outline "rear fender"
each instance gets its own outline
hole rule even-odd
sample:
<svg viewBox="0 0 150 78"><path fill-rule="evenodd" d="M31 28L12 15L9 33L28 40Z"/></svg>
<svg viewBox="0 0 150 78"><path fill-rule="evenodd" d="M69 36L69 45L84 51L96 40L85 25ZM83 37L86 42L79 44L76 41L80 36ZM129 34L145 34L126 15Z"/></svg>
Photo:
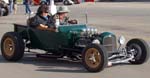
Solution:
<svg viewBox="0 0 150 78"><path fill-rule="evenodd" d="M19 33L23 40L24 39L28 39L28 26L24 25L16 24L14 24L14 32L15 32Z"/></svg>

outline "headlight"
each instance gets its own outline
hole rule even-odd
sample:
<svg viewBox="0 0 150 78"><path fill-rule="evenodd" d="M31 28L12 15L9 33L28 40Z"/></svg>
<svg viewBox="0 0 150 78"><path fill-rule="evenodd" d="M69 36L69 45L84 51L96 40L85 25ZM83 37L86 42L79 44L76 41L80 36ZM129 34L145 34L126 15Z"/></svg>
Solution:
<svg viewBox="0 0 150 78"><path fill-rule="evenodd" d="M94 44L100 44L100 41L97 39L96 39L91 42Z"/></svg>
<svg viewBox="0 0 150 78"><path fill-rule="evenodd" d="M126 44L125 43L125 37L124 36L120 36L118 41L120 45Z"/></svg>

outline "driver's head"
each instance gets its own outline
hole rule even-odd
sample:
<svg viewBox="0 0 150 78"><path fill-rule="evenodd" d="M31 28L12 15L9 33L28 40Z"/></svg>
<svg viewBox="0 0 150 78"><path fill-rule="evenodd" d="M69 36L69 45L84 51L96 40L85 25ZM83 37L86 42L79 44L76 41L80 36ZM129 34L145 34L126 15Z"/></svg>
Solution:
<svg viewBox="0 0 150 78"><path fill-rule="evenodd" d="M42 5L38 8L37 13L37 15L46 16L48 15L49 11L49 7L46 5Z"/></svg>
<svg viewBox="0 0 150 78"><path fill-rule="evenodd" d="M57 9L57 14L58 14L60 19L62 19L67 16L68 12L70 12L67 6L59 6Z"/></svg>

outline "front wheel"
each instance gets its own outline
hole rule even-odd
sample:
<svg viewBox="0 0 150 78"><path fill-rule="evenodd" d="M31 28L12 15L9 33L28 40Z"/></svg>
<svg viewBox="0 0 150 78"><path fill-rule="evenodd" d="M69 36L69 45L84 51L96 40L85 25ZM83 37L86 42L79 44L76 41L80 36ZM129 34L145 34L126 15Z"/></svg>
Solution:
<svg viewBox="0 0 150 78"><path fill-rule="evenodd" d="M23 57L24 53L24 44L22 39L18 33L14 32L7 32L7 34L6 32L2 38L1 43L1 49L2 55L6 60L11 61L17 61L21 59Z"/></svg>
<svg viewBox="0 0 150 78"><path fill-rule="evenodd" d="M107 59L107 54L103 46L95 44L90 44L92 45L89 45L83 50L82 55L82 61L85 68L90 72L98 72L103 70L107 65L108 59L107 61L108 57Z"/></svg>
<svg viewBox="0 0 150 78"><path fill-rule="evenodd" d="M129 41L128 41L127 45L126 45L128 49L128 51L133 50L135 51L133 51L134 57L134 59L130 61L129 62L133 64L142 64L148 60L149 56L150 52L149 54L150 50L148 45L144 40L140 39L133 39Z"/></svg>

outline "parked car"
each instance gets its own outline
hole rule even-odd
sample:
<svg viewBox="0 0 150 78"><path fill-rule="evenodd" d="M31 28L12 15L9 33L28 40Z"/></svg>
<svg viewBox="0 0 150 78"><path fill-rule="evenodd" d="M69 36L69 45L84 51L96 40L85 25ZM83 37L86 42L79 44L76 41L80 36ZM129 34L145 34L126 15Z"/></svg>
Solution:
<svg viewBox="0 0 150 78"><path fill-rule="evenodd" d="M9 13L8 4L7 0L0 0L0 16L7 16Z"/></svg>
<svg viewBox="0 0 150 78"><path fill-rule="evenodd" d="M3 36L1 40L1 49L2 55L6 60L11 61L16 61L20 60L23 56L25 51L25 48L28 48L30 53L30 49L40 49L45 51L48 53L38 54L37 53L37 57L41 57L56 58L62 58L66 57L70 60L75 61L81 61L86 69L90 72L98 72L103 70L106 66L120 63L124 63L128 62L132 64L141 64L145 63L148 59L150 50L148 44L142 39L136 38L129 40L125 46L126 47L121 46L125 43L125 39L122 35L118 40L116 37L116 35L110 32L106 32L98 33L97 29L89 27L90 26L78 24L63 25L58 27L58 32L45 31L32 28L32 27L24 25L14 24L14 31L10 32L6 32ZM117 49L117 45L119 46Z"/></svg>
<svg viewBox="0 0 150 78"><path fill-rule="evenodd" d="M80 4L79 0L63 0L63 4L66 5L79 4Z"/></svg>

